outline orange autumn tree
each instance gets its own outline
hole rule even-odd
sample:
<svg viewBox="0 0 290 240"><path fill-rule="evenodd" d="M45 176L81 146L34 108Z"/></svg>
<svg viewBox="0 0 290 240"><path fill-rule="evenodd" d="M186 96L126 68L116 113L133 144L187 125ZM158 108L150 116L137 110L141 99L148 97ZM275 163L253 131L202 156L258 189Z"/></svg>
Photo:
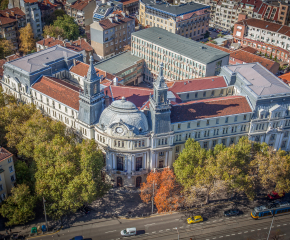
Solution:
<svg viewBox="0 0 290 240"><path fill-rule="evenodd" d="M150 172L147 177L146 182L141 184L141 192L140 196L143 202L148 203L152 201L153 187L153 180L155 184L154 189L154 202L156 206L159 213L162 212L174 211L180 206L183 200L180 194L181 190L181 186L176 182L175 176L172 170L168 168L166 168L161 171L155 172Z"/></svg>

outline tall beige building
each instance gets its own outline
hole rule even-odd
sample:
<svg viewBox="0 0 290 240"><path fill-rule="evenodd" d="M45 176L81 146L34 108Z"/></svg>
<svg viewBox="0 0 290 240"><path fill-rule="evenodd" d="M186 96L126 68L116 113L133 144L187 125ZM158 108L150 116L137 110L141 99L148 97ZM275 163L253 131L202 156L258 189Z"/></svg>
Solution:
<svg viewBox="0 0 290 240"><path fill-rule="evenodd" d="M161 28L173 33L178 34L191 39L198 40L203 39L205 34L208 29L209 22L210 16L210 6L205 5L193 2L190 2L186 4L174 5L164 2L159 2L147 0L140 0L139 15L139 21L143 27L156 27Z"/></svg>
<svg viewBox="0 0 290 240"><path fill-rule="evenodd" d="M9 152L9 151L2 147L0 147L0 201L4 200L11 191L11 190L14 186L16 180L15 171L13 160L13 154Z"/></svg>

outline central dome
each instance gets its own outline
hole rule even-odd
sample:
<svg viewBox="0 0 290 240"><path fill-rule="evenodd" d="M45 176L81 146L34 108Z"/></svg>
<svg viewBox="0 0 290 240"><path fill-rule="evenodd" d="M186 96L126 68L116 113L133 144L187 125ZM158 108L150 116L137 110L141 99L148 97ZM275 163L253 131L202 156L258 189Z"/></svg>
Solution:
<svg viewBox="0 0 290 240"><path fill-rule="evenodd" d="M114 123L118 123L122 121L124 123L130 128L132 129L133 127L133 131L136 135L137 134L143 133L148 131L148 122L146 117L144 113L138 110L138 109L133 102L128 101L123 97L122 96L122 100L117 100L112 102L112 104L107 107L102 113L99 120L99 125L107 129L107 127Z"/></svg>

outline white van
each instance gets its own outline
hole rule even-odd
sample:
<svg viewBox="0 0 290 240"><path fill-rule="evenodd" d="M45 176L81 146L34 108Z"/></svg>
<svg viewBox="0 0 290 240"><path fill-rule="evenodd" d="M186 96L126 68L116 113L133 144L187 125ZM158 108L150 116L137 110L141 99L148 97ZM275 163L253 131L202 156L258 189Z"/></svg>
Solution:
<svg viewBox="0 0 290 240"><path fill-rule="evenodd" d="M121 235L124 236L131 236L136 235L136 228L126 228L126 229L121 231Z"/></svg>

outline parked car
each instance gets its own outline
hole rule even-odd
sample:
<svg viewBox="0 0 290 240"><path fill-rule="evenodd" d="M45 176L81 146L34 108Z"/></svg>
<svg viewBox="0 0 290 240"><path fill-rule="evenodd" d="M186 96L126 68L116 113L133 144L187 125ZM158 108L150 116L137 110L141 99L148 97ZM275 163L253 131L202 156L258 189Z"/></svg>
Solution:
<svg viewBox="0 0 290 240"><path fill-rule="evenodd" d="M241 212L237 209L232 209L224 211L224 216L226 217L235 216L239 214Z"/></svg>
<svg viewBox="0 0 290 240"><path fill-rule="evenodd" d="M194 223L203 222L203 220L202 216L198 215L199 216L194 216L190 218L187 219L187 223L190 224Z"/></svg>
<svg viewBox="0 0 290 240"><path fill-rule="evenodd" d="M122 236L131 236L136 235L137 231L136 232L136 228L127 228L121 231L121 233Z"/></svg>
<svg viewBox="0 0 290 240"><path fill-rule="evenodd" d="M83 240L83 236L78 236L74 237L71 239L69 240Z"/></svg>
<svg viewBox="0 0 290 240"><path fill-rule="evenodd" d="M273 200L279 199L285 196L285 193L281 194L283 195L281 197L277 192L273 191L267 195L268 199Z"/></svg>

